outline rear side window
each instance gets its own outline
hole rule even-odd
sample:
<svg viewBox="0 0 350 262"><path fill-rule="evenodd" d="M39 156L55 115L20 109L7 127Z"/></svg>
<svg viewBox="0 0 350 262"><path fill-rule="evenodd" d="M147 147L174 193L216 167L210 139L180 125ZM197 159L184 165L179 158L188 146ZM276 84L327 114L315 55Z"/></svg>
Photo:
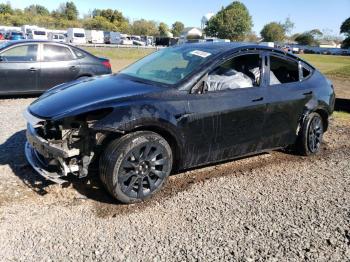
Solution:
<svg viewBox="0 0 350 262"><path fill-rule="evenodd" d="M47 62L58 61L67 61L72 60L74 59L72 54L69 48L63 46L55 45L50 45L44 44L43 53L43 60Z"/></svg>
<svg viewBox="0 0 350 262"><path fill-rule="evenodd" d="M284 59L279 57L274 56L270 56L270 85L274 85L281 84L290 83L299 81L299 70L298 63L294 61L288 59Z"/></svg>
<svg viewBox="0 0 350 262"><path fill-rule="evenodd" d="M77 58L84 58L85 57L84 53L77 49L73 48L72 49Z"/></svg>
<svg viewBox="0 0 350 262"><path fill-rule="evenodd" d="M5 61L12 62L28 62L37 61L37 57L38 45L34 44L30 44L32 45L23 45L14 47L7 50L1 53L0 56L1 60L7 62Z"/></svg>
<svg viewBox="0 0 350 262"><path fill-rule="evenodd" d="M311 72L310 70L304 67L302 67L302 74L304 79L310 76Z"/></svg>

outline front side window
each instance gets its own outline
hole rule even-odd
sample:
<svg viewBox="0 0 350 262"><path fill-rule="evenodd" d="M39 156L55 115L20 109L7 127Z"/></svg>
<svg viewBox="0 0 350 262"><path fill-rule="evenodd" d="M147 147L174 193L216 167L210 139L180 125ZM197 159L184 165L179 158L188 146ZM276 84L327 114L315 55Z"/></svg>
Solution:
<svg viewBox="0 0 350 262"><path fill-rule="evenodd" d="M270 85L275 85L289 83L295 82L299 81L299 67L297 62L288 59L284 59L280 57L274 56L270 56Z"/></svg>
<svg viewBox="0 0 350 262"><path fill-rule="evenodd" d="M73 56L69 48L63 46L55 45L50 45L44 44L43 53L43 60L47 62L60 61L66 61L73 60Z"/></svg>
<svg viewBox="0 0 350 262"><path fill-rule="evenodd" d="M210 92L232 89L255 87L259 86L261 81L261 72L262 62L261 58L259 54L247 54L245 55L237 56L221 65L210 73L205 83L205 90Z"/></svg>
<svg viewBox="0 0 350 262"><path fill-rule="evenodd" d="M178 83L185 78L190 75L213 56L216 51L187 46L180 46L182 47L166 48L152 54L142 59L121 71L121 73L127 75L141 79L172 85Z"/></svg>
<svg viewBox="0 0 350 262"><path fill-rule="evenodd" d="M30 44L32 45L23 45L14 47L7 50L1 53L0 56L1 60L7 62L28 62L37 61L37 57L38 45L34 44Z"/></svg>

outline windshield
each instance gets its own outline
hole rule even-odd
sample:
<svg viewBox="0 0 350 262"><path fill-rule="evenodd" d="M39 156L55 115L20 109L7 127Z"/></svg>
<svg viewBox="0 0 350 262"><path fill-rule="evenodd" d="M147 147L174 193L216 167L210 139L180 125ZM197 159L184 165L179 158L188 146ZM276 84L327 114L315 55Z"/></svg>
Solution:
<svg viewBox="0 0 350 262"><path fill-rule="evenodd" d="M208 60L214 55L213 50L208 51L197 47L199 46L180 46L182 47L166 48L152 54L142 59L121 71L122 74L124 74L142 79L172 85L178 83L196 70L201 65Z"/></svg>
<svg viewBox="0 0 350 262"><path fill-rule="evenodd" d="M15 36L22 36L22 33L20 32L12 32L12 35Z"/></svg>

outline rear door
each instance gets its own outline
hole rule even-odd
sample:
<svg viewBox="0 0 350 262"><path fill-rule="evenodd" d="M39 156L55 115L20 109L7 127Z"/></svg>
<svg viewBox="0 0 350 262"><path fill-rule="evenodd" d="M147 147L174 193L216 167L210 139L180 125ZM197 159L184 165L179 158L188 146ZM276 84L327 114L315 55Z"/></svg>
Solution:
<svg viewBox="0 0 350 262"><path fill-rule="evenodd" d="M42 44L41 67L39 85L39 89L43 91L62 83L68 82L74 80L79 76L80 66L70 48L64 45L47 43Z"/></svg>
<svg viewBox="0 0 350 262"><path fill-rule="evenodd" d="M38 62L38 44L21 44L11 47L1 53L0 54L0 93L23 93L32 92L37 90L38 82L38 75L40 71L40 62Z"/></svg>
<svg viewBox="0 0 350 262"><path fill-rule="evenodd" d="M268 56L268 68L266 76L265 74L267 85L266 102L268 103L266 117L266 119L263 130L263 148L273 148L290 145L295 142L297 135L297 129L304 111L306 103L312 98L312 92L302 85L300 71L300 65L298 61L283 55L274 54L270 53Z"/></svg>

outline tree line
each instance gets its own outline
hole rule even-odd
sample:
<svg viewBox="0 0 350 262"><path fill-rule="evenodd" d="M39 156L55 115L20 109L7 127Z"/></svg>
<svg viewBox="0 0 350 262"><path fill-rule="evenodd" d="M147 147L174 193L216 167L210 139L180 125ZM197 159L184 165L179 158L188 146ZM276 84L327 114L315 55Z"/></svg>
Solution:
<svg viewBox="0 0 350 262"><path fill-rule="evenodd" d="M111 9L95 9L91 12L82 18L79 18L79 12L73 1L60 4L57 9L56 9L51 12L45 7L41 5L31 5L23 9L13 9L10 3L0 4L0 24L10 26L21 26L27 24L33 24L50 29L59 29L73 27L82 27L86 29L90 29L119 32L138 35L166 36L171 32L175 37L179 37L184 28L184 24L179 21L174 22L170 27L166 24L162 22L159 23L155 21L142 19L131 22L120 11Z"/></svg>
<svg viewBox="0 0 350 262"><path fill-rule="evenodd" d="M55 29L59 29L73 27L82 27L88 29L92 29L108 31L115 31L125 33L139 35L168 36L170 31L174 37L178 37L184 29L184 24L180 21L175 22L169 27L165 22L158 22L151 20L140 19L132 22L119 11L111 9L95 9L91 12L82 18L79 18L79 12L73 1L60 4L57 9L51 12L42 5L31 5L23 9L13 9L9 3L4 4L0 4L0 24L7 25L20 26L26 24L35 24L46 28ZM233 41L244 41L257 42L259 38L256 33L252 31L253 24L252 17L244 4L238 1L235 1L223 8L207 22L204 32L208 36L229 39ZM318 29L314 29L306 32L290 35L295 25L288 17L284 22L272 22L265 25L260 33L263 41L272 42L277 42L294 41L303 45L317 45L323 40L329 40L342 41L338 37L322 32ZM340 33L345 35L345 39L342 43L342 48L350 48L350 17L340 26Z"/></svg>

